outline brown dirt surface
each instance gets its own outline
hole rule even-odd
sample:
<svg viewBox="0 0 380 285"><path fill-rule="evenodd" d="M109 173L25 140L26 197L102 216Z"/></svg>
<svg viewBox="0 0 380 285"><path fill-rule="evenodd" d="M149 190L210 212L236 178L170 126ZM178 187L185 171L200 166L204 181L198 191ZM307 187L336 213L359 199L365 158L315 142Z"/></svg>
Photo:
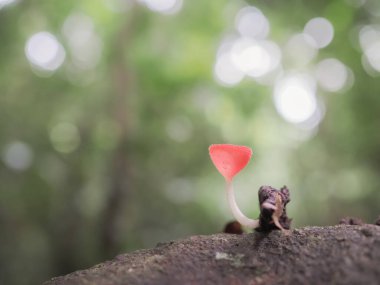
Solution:
<svg viewBox="0 0 380 285"><path fill-rule="evenodd" d="M100 285L153 284L235 284L253 285L260 284L364 284L370 285L380 284L380 227L376 225L338 225L325 227L308 227L290 230L288 234L277 230L266 233L257 232L243 235L223 234L217 234L206 236L194 236L181 240L160 244L155 248L119 255L115 259L100 264L88 269L75 272L65 276L54 278L43 285L68 285L95 284Z"/></svg>

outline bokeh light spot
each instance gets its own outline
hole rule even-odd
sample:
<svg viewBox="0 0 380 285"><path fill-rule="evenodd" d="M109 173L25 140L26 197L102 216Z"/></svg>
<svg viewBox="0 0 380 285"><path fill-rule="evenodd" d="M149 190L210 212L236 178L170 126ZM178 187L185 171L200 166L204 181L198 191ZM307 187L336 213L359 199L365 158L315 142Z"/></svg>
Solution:
<svg viewBox="0 0 380 285"><path fill-rule="evenodd" d="M102 42L100 38L95 31L94 23L91 18L81 13L75 12L70 15L65 21L62 30L64 35L67 40L74 63L77 68L84 69L91 69L95 67L99 61L101 56L102 50Z"/></svg>
<svg viewBox="0 0 380 285"><path fill-rule="evenodd" d="M233 47L231 52L232 60L236 67L244 73L249 73L254 75L252 76L259 76L265 74L270 68L271 61L269 53L261 46L252 41L243 38L243 39L236 41Z"/></svg>
<svg viewBox="0 0 380 285"><path fill-rule="evenodd" d="M242 36L251 37L259 39L263 39L267 37L269 33L270 29L269 21L261 11L255 7L249 6L250 7L245 7L241 9L238 13L236 17L236 22L235 24L238 31Z"/></svg>
<svg viewBox="0 0 380 285"><path fill-rule="evenodd" d="M223 85L231 86L239 83L243 79L245 75L251 77L260 83L262 83L260 79L264 79L265 77L279 68L282 56L280 48L274 42L267 40L257 40L246 37L240 37L238 38L230 38L224 41L220 46L217 55L217 60L214 69L214 73L217 80ZM264 83L271 80L267 78Z"/></svg>
<svg viewBox="0 0 380 285"><path fill-rule="evenodd" d="M173 14L177 12L182 8L183 0L138 0L143 3L151 10L155 12L157 12L165 14Z"/></svg>
<svg viewBox="0 0 380 285"><path fill-rule="evenodd" d="M55 36L48 32L40 32L31 36L28 40L25 47L25 53L27 58L34 67L41 70L50 71L54 71L60 67L64 61L65 57L65 53L64 49L60 43Z"/></svg>
<svg viewBox="0 0 380 285"><path fill-rule="evenodd" d="M317 109L317 102L315 92L315 84L311 78L307 76L293 75L281 79L276 83L274 93L274 100L275 106L279 114L287 121L291 123L302 123L311 118Z"/></svg>
<svg viewBox="0 0 380 285"><path fill-rule="evenodd" d="M80 144L80 137L78 129L74 124L63 122L65 123L60 123L56 125L51 129L50 134L50 139L55 150L62 153L69 153L74 151Z"/></svg>
<svg viewBox="0 0 380 285"><path fill-rule="evenodd" d="M271 71L276 68L279 64L281 57L281 53L277 45L269 41L257 41L247 38L241 38L236 40L232 47L231 52L232 63L233 62L237 69L249 76L255 78L263 76Z"/></svg>
<svg viewBox="0 0 380 285"><path fill-rule="evenodd" d="M334 34L334 30L333 26L330 21L324 18L318 17L319 18L314 18L309 21L305 26L304 29L304 33L307 34L314 39L316 47L317 48L323 48L329 45L333 39Z"/></svg>
<svg viewBox="0 0 380 285"><path fill-rule="evenodd" d="M376 17L380 17L380 1L376 0L366 0L364 4L364 7L367 12L372 16Z"/></svg>
<svg viewBox="0 0 380 285"><path fill-rule="evenodd" d="M16 141L9 144L3 149L2 158L6 166L12 169L17 171L21 171L25 170L30 167L31 164L33 159L33 153L31 149L26 143L18 141Z"/></svg>
<svg viewBox="0 0 380 285"><path fill-rule="evenodd" d="M230 53L222 53L217 56L216 64L215 62L214 69L214 74L217 81L223 85L230 86L236 85L237 84L241 82L241 81L244 77L244 73L236 67L232 61L232 59Z"/></svg>
<svg viewBox="0 0 380 285"><path fill-rule="evenodd" d="M360 45L363 51L362 63L364 68L366 72L373 76L377 76L380 71L380 27L378 26L372 25L370 26L365 26L360 30L359 35L359 39Z"/></svg>
<svg viewBox="0 0 380 285"><path fill-rule="evenodd" d="M304 33L300 33L292 36L291 37L286 44L284 52L286 58L291 64L301 66L307 65L317 55L318 51L316 48L316 44L314 39L309 35Z"/></svg>
<svg viewBox="0 0 380 285"><path fill-rule="evenodd" d="M346 3L351 6L355 8L358 8L362 6L366 3L366 0L345 0Z"/></svg>
<svg viewBox="0 0 380 285"><path fill-rule="evenodd" d="M327 91L334 92L340 91L346 86L348 78L348 71L346 67L343 63L338 60L333 58L322 60L322 61L318 63L316 70L316 77L321 87Z"/></svg>
<svg viewBox="0 0 380 285"><path fill-rule="evenodd" d="M5 6L12 4L16 2L16 0L0 0L0 9L4 7Z"/></svg>

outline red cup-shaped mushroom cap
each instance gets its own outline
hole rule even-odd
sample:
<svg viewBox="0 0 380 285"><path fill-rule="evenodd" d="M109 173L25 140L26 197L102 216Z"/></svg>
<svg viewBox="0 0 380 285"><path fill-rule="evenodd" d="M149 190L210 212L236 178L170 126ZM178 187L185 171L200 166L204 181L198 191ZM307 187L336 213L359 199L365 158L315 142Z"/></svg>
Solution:
<svg viewBox="0 0 380 285"><path fill-rule="evenodd" d="M228 144L214 144L209 147L209 153L212 161L217 169L224 177L227 181L231 181L235 175L241 171L248 163L252 155L252 151L250 147Z"/></svg>

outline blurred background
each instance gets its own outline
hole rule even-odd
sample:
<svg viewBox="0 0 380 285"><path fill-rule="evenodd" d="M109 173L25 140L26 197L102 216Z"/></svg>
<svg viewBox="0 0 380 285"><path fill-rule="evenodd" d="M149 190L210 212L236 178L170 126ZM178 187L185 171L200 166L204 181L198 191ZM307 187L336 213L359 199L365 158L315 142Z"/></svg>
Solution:
<svg viewBox="0 0 380 285"><path fill-rule="evenodd" d="M253 160L235 180L238 204L246 215L253 218L258 216L257 190L261 185L288 186L293 197L288 209L294 227L336 224L342 216L356 216L372 223L380 213L380 81L380 2L376 0L254 1L200 0L0 0L0 284L38 284L52 277L88 267L122 253L155 246L159 242L200 234L218 233L232 217L227 206L223 179L209 160L208 146L213 143L231 143L253 147Z"/></svg>

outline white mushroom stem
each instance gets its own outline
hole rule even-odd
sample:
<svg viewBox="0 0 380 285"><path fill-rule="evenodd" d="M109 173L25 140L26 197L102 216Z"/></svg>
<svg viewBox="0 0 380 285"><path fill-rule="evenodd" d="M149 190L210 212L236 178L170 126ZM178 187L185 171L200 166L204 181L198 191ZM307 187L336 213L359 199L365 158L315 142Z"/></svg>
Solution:
<svg viewBox="0 0 380 285"><path fill-rule="evenodd" d="M235 219L242 225L248 228L253 229L258 228L259 226L259 220L254 220L247 217L241 212L236 202L233 188L232 181L226 181L227 187L227 197L229 205L230 208Z"/></svg>

